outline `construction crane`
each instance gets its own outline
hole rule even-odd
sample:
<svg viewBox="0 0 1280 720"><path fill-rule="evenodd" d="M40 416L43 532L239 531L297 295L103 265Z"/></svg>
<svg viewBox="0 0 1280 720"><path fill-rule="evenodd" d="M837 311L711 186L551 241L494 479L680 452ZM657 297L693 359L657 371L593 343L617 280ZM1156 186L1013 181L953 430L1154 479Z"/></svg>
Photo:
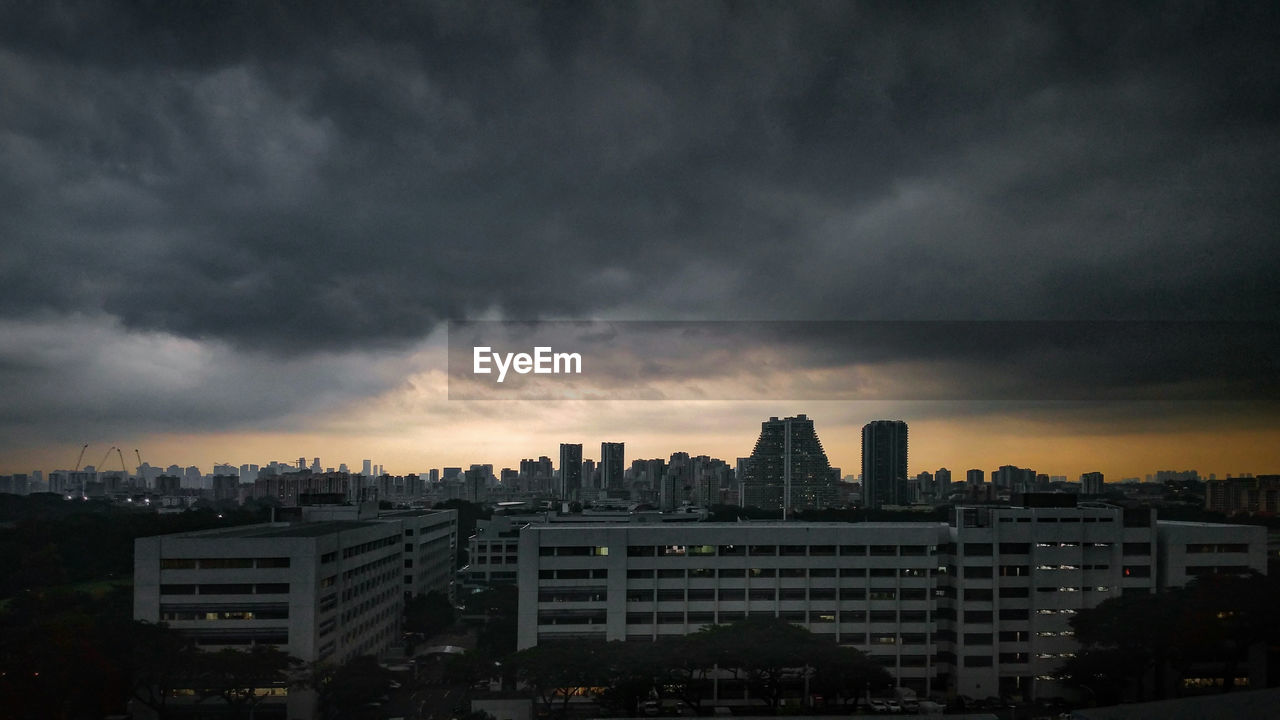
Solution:
<svg viewBox="0 0 1280 720"><path fill-rule="evenodd" d="M130 475L124 462L121 448L115 447L117 454L122 466L122 471L124 474L123 481L128 482Z"/></svg>
<svg viewBox="0 0 1280 720"><path fill-rule="evenodd" d="M145 486L146 482L146 478L144 477L143 464L139 450L135 448L135 456L137 457L138 465L138 473L140 485Z"/></svg>
<svg viewBox="0 0 1280 720"><path fill-rule="evenodd" d="M87 449L89 445L88 444L84 444L81 449L78 456L74 469L75 472L79 472L84 454Z"/></svg>
<svg viewBox="0 0 1280 720"><path fill-rule="evenodd" d="M95 472L100 473L102 472L102 469L111 451L116 447L112 446L105 452L103 457L101 461L95 467Z"/></svg>

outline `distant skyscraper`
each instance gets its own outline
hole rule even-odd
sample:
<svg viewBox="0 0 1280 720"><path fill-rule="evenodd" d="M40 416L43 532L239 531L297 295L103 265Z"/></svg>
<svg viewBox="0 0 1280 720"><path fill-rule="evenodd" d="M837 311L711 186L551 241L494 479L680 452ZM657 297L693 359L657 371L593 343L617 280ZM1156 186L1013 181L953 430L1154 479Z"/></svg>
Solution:
<svg viewBox="0 0 1280 720"><path fill-rule="evenodd" d="M1080 479L1082 495L1103 495L1103 489L1104 475L1100 472L1089 472L1081 475Z"/></svg>
<svg viewBox="0 0 1280 720"><path fill-rule="evenodd" d="M762 423L761 433L745 468L746 475L741 484L741 505L783 510L784 517L789 517L791 509L814 509L832 506L836 498L836 480L827 456L817 435L812 420L802 414L782 419L772 417Z"/></svg>
<svg viewBox="0 0 1280 720"><path fill-rule="evenodd" d="M940 468L934 473L935 485L935 497L940 498L945 498L949 496L951 489L951 473L949 469L945 468Z"/></svg>
<svg viewBox="0 0 1280 720"><path fill-rule="evenodd" d="M560 448L559 464L560 482L560 494L563 499L575 499L579 496L582 486L582 458L583 444L577 444L561 443Z"/></svg>
<svg viewBox="0 0 1280 720"><path fill-rule="evenodd" d="M998 488L1015 492L1028 492L1034 489L1036 474L1034 470L1022 468L1011 465L1005 465L992 472L991 483Z"/></svg>
<svg viewBox="0 0 1280 720"><path fill-rule="evenodd" d="M367 477L372 475L372 463L370 459L364 459L362 462L362 472L361 474Z"/></svg>
<svg viewBox="0 0 1280 720"><path fill-rule="evenodd" d="M887 504L903 504L909 501L907 484L908 472L908 428L905 421L877 420L864 425L862 432L862 465L863 505L868 508L878 508Z"/></svg>
<svg viewBox="0 0 1280 720"><path fill-rule="evenodd" d="M625 443L602 442L600 466L601 470L601 488L606 489L614 489L623 487L625 464Z"/></svg>
<svg viewBox="0 0 1280 720"><path fill-rule="evenodd" d="M980 485L985 482L985 471L978 469L971 469L966 472L966 485L971 486Z"/></svg>

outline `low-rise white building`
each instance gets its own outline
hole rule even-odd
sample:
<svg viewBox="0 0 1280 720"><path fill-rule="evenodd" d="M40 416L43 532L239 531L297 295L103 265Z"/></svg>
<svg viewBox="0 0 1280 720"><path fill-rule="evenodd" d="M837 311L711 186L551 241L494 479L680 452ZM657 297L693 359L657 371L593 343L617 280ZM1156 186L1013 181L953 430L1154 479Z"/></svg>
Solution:
<svg viewBox="0 0 1280 720"><path fill-rule="evenodd" d="M1125 593L1148 592L1189 579L1188 567L1249 568L1265 573L1265 528L1199 524L1195 530L1155 521L1154 512L1101 505L1074 506L1074 496L1030 496L1024 507L959 507L951 523L700 523L676 526L634 524L526 527L520 534L518 584L520 589L519 648L570 637L643 642L756 616L778 616L868 653L887 667L902 686L921 694L1042 697L1065 694L1051 675L1077 645L1068 624L1076 612ZM1196 548L1192 553L1162 551L1169 543Z"/></svg>
<svg viewBox="0 0 1280 720"><path fill-rule="evenodd" d="M341 663L359 655L380 654L400 641L404 601L409 595L434 591L450 594L456 539L455 511L407 511L364 520L327 520L287 523L271 523L143 538L135 540L134 617L139 620L164 623L193 639L201 649L241 648L271 644L306 663ZM310 717L310 698L289 697L289 717Z"/></svg>

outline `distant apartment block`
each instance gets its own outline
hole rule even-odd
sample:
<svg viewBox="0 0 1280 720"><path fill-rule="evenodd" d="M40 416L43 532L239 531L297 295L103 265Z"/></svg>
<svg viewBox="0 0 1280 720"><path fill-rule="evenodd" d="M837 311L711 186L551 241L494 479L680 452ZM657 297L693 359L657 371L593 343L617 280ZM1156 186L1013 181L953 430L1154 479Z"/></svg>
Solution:
<svg viewBox="0 0 1280 720"><path fill-rule="evenodd" d="M640 525L528 526L520 535L518 585L520 589L519 647L574 637L643 642L755 616L777 616L861 650L886 666L902 686L923 694L953 692L973 696L1051 697L1068 693L1052 675L1077 647L1068 622L1075 613L1127 592L1150 593L1163 586L1183 583L1200 572L1265 570L1265 527L1155 522L1153 510L1132 511L1105 505L1074 506L1075 495L1043 500L1030 495L1021 507L959 507L951 523L702 523L680 526ZM720 701L735 702L721 690Z"/></svg>
<svg viewBox="0 0 1280 720"><path fill-rule="evenodd" d="M1090 472L1080 475L1080 494L1088 496L1098 496L1103 494L1104 490L1104 475L1100 472Z"/></svg>
<svg viewBox="0 0 1280 720"><path fill-rule="evenodd" d="M1229 478L1221 480L1210 480L1205 483L1205 509L1230 515L1241 513L1280 513L1280 475L1261 475L1256 477Z"/></svg>
<svg viewBox="0 0 1280 720"><path fill-rule="evenodd" d="M297 506L304 495L341 495L348 498L353 498L354 492L351 475L344 473L313 473L309 471L302 471L275 475L261 475L254 481L250 496L257 498L273 498L285 507Z"/></svg>
<svg viewBox="0 0 1280 720"><path fill-rule="evenodd" d="M22 474L4 475L0 475L0 493L20 495L28 495L30 486L27 474L23 473Z"/></svg>

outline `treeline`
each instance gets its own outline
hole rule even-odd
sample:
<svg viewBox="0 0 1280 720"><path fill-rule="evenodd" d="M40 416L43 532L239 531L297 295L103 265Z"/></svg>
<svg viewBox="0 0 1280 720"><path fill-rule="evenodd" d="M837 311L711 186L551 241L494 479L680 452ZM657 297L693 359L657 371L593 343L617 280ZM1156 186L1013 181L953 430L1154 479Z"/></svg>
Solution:
<svg viewBox="0 0 1280 720"><path fill-rule="evenodd" d="M1095 608L1080 611L1070 622L1081 649L1058 670L1062 680L1088 691L1099 706L1124 701L1166 697L1169 687L1181 688L1183 677L1218 678L1223 693L1232 690L1236 676L1246 668L1252 651L1259 660L1263 654L1276 655L1270 649L1280 643L1280 578L1253 573L1246 575L1212 575L1199 578L1186 586L1155 593L1128 594L1105 601Z"/></svg>
<svg viewBox="0 0 1280 720"><path fill-rule="evenodd" d="M0 580L0 600L23 592L34 592L71 583L118 578L123 582L131 582L133 571L133 544L135 538L265 521L270 518L270 505L251 502L242 507L200 507L181 513L161 514L149 509L124 508L102 500L70 501L59 495L46 493L27 496L0 494Z"/></svg>
<svg viewBox="0 0 1280 720"><path fill-rule="evenodd" d="M274 646L255 646L250 649L201 650L188 638L164 626L131 620L131 592L119 587L100 596L55 590L39 595L24 593L10 600L0 619L0 717L22 720L90 720L126 712L131 701L146 705L162 720L193 704L236 717L251 717L260 704L279 700L257 692L257 688L315 689L324 718L353 718L370 701L391 691L393 676L370 656L357 657L343 666L307 666Z"/></svg>
<svg viewBox="0 0 1280 720"><path fill-rule="evenodd" d="M775 713L784 697L803 695L805 689L836 703L850 704L869 693L885 691L893 686L893 679L886 669L856 649L836 644L833 640L777 618L759 618L706 628L686 636L664 637L655 642L611 642L576 640L544 643L517 653L504 660L502 671L508 678L525 683L541 700L549 712L563 714L571 697L577 696L583 688L594 688L594 699L607 713L634 717L646 699L675 700L702 714L707 711L704 702L711 697L711 683L716 669L745 686L752 697L760 700Z"/></svg>

